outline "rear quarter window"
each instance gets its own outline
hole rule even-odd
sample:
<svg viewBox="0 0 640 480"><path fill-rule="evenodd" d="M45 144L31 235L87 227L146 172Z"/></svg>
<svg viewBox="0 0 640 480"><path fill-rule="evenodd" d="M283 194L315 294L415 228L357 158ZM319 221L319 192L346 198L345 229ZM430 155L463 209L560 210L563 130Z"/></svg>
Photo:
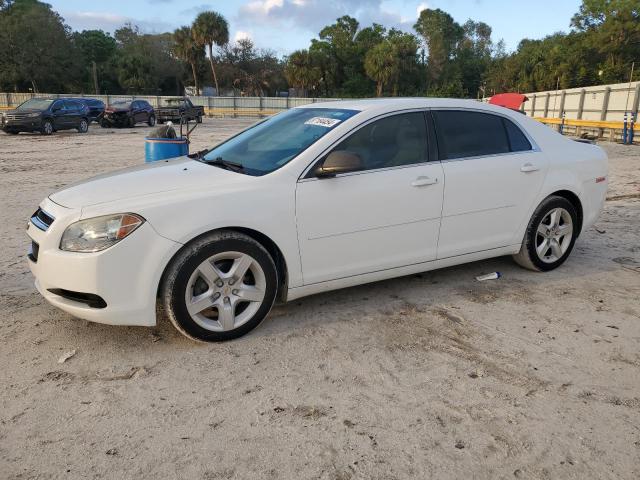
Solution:
<svg viewBox="0 0 640 480"><path fill-rule="evenodd" d="M510 150L513 152L527 151L532 150L532 145L519 127L517 126L511 121L505 118L503 120L508 137L510 145Z"/></svg>

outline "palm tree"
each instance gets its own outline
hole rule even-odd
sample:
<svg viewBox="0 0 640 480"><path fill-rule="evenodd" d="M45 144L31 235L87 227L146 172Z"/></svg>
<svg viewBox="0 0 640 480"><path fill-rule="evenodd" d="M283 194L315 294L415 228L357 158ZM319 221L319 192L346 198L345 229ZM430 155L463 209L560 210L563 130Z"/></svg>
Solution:
<svg viewBox="0 0 640 480"><path fill-rule="evenodd" d="M301 89L302 95L306 95L308 88L314 89L321 80L322 74L321 70L316 64L312 55L308 50L296 50L288 58L285 66L284 73L288 83L292 86Z"/></svg>
<svg viewBox="0 0 640 480"><path fill-rule="evenodd" d="M208 46L209 59L217 94L220 94L217 78L215 71L213 57L213 44L220 46L227 44L229 40L229 33L228 24L225 18L219 13L212 11L206 11L199 14L194 21L192 28L193 37L196 43L201 47Z"/></svg>
<svg viewBox="0 0 640 480"><path fill-rule="evenodd" d="M387 40L376 45L366 53L364 65L366 74L373 80L376 81L376 93L378 97L382 96L384 86L388 84L394 77L397 71L397 62L395 56L394 46Z"/></svg>
<svg viewBox="0 0 640 480"><path fill-rule="evenodd" d="M199 85L197 75L196 65L198 57L198 50L199 48L193 38L192 30L189 26L184 26L175 30L173 34L173 45L172 49L175 56L191 65L192 73L194 80L196 95L200 95Z"/></svg>

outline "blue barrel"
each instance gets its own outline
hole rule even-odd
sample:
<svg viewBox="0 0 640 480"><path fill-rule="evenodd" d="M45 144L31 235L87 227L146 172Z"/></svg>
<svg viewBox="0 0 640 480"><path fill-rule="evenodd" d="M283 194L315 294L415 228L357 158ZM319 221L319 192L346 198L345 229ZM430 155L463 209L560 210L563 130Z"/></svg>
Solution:
<svg viewBox="0 0 640 480"><path fill-rule="evenodd" d="M183 156L189 154L189 148L188 139L184 137L174 139L162 138L147 138L145 140L145 163Z"/></svg>

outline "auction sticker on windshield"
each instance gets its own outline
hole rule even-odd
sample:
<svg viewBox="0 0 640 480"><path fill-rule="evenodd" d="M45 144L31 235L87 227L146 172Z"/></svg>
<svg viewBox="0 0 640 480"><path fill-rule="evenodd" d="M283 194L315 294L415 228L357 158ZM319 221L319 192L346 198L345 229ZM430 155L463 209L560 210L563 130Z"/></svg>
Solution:
<svg viewBox="0 0 640 480"><path fill-rule="evenodd" d="M312 117L304 123L307 125L311 125L322 126L327 128L331 128L341 122L341 120L331 118L321 117Z"/></svg>

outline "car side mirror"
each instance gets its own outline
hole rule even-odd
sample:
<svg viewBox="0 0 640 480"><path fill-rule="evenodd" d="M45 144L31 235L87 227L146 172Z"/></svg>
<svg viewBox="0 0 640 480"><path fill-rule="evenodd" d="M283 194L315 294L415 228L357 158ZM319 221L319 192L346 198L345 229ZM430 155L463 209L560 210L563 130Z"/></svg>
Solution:
<svg viewBox="0 0 640 480"><path fill-rule="evenodd" d="M333 151L328 155L320 166L315 170L315 176L319 178L329 178L334 177L339 174L357 171L363 169L363 163L361 157L355 153L347 151Z"/></svg>

